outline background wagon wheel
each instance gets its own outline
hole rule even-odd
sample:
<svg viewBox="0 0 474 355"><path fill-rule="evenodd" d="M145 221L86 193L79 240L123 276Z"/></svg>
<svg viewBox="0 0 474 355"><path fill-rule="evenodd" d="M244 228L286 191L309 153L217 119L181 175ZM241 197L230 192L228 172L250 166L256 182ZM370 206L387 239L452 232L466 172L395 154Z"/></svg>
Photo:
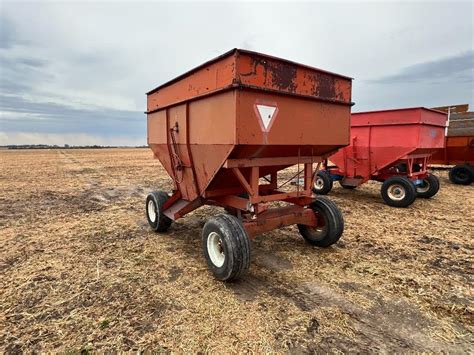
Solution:
<svg viewBox="0 0 474 355"><path fill-rule="evenodd" d="M457 165L451 169L449 173L449 178L452 183L457 184L464 185L468 185L474 181L474 169L467 165Z"/></svg>
<svg viewBox="0 0 474 355"><path fill-rule="evenodd" d="M429 174L426 179L423 179L423 181L421 185L417 185L416 188L417 193L417 197L424 198L430 198L434 196L438 192L440 187L439 182L439 180L435 175Z"/></svg>
<svg viewBox="0 0 474 355"><path fill-rule="evenodd" d="M313 186L312 191L316 194L320 195L324 195L328 194L331 190L333 186L333 182L331 177L329 173L327 171L321 170L316 175L313 181Z"/></svg>
<svg viewBox="0 0 474 355"><path fill-rule="evenodd" d="M222 214L212 218L205 223L202 233L202 242L204 254L206 260L209 268L213 274L218 280L227 281L238 278L249 268L250 262L250 242L246 231L239 219L234 216L226 214Z"/></svg>
<svg viewBox="0 0 474 355"><path fill-rule="evenodd" d="M398 207L407 207L415 201L417 194L415 186L408 178L400 176L394 176L387 179L382 185L381 190L381 194L384 200L389 206Z"/></svg>
<svg viewBox="0 0 474 355"><path fill-rule="evenodd" d="M300 224L297 225L300 233L307 242L313 245L321 247L328 247L338 241L342 235L344 228L344 220L341 212L335 203L326 198L321 197L312 202L309 206L316 214L320 223L317 227L313 227Z"/></svg>
<svg viewBox="0 0 474 355"><path fill-rule="evenodd" d="M168 194L163 191L156 191L149 194L146 199L146 214L148 222L150 226L154 231L159 232L163 232L167 230L172 224L172 220L163 214L163 205L169 198Z"/></svg>

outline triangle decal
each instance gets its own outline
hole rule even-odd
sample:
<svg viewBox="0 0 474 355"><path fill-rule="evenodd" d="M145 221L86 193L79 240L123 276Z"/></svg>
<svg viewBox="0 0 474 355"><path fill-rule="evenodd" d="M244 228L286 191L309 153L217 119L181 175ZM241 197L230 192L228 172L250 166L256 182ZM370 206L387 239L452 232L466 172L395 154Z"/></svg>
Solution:
<svg viewBox="0 0 474 355"><path fill-rule="evenodd" d="M257 104L256 107L259 115L264 127L265 131L267 131L270 124L272 120L277 108L275 106L271 106L259 104Z"/></svg>

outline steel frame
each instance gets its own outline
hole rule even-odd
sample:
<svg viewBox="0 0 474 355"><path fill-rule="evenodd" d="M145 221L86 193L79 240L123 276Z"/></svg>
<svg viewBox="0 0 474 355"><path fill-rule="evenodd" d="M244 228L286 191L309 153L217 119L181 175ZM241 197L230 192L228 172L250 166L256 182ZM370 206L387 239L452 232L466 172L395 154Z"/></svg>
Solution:
<svg viewBox="0 0 474 355"><path fill-rule="evenodd" d="M411 155L408 155L401 158L394 163L388 167L381 170L375 174L371 176L372 180L380 181L382 182L393 176L405 176L411 180L415 180L422 179L426 178L428 174L428 164L431 154L415 154ZM396 169L396 166L404 163L407 167L407 172L401 172ZM412 167L416 164L419 164L420 170L415 172Z"/></svg>
<svg viewBox="0 0 474 355"><path fill-rule="evenodd" d="M311 189L314 176L322 161L322 157L314 156L310 157L259 158L251 159L229 159L225 162L224 167L230 169L240 184L240 188L231 188L216 190L208 190L200 197L193 201L184 201L179 190L175 189L172 195L163 206L164 214L174 220L178 219L197 208L205 204L223 207L230 213L240 218L250 237L273 229L295 224L303 224L311 226L317 226L319 222L318 215L311 209L306 207L314 200ZM304 177L304 185L302 189L298 184L295 191L281 191L280 188L287 184L293 177L278 186L278 172L271 173L270 179L263 177L268 183L260 184L260 168L265 166L286 165L297 165L299 170L295 175L298 179L302 173ZM269 203L278 201L290 204L282 207L270 207ZM248 180L241 169L251 169ZM313 163L317 163L317 168L313 170ZM305 165L300 170L300 164Z"/></svg>
<svg viewBox="0 0 474 355"><path fill-rule="evenodd" d="M404 176L413 181L426 178L429 172L428 169L428 165L432 154L411 154L400 158L385 168L379 170L374 174L370 175L370 177L351 177L350 179L358 182L360 185L369 180L373 180L383 182L393 176ZM324 167L331 174L345 176L345 174L336 166L327 167L327 162L326 160ZM397 165L405 163L407 167L407 172L401 172L397 169ZM420 167L420 171L414 171L413 166L417 163Z"/></svg>

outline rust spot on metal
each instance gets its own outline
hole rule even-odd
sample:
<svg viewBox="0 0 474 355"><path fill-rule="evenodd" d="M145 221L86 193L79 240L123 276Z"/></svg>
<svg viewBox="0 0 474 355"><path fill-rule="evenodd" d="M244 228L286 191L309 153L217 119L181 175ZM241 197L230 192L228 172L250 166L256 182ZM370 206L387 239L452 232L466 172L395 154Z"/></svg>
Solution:
<svg viewBox="0 0 474 355"><path fill-rule="evenodd" d="M310 75L313 77L311 78L313 86L313 93L316 97L323 98L333 98L336 96L335 81L332 77L325 73L315 73Z"/></svg>
<svg viewBox="0 0 474 355"><path fill-rule="evenodd" d="M297 67L288 63L280 62L275 62L261 57L251 56L252 66L252 71L245 73L241 73L241 76L253 76L257 74L257 67L261 66L263 70L264 82L264 86L270 86L273 88L283 90L290 92L295 92L296 88L295 82L297 71Z"/></svg>
<svg viewBox="0 0 474 355"><path fill-rule="evenodd" d="M295 92L296 87L295 82L297 70L296 66L290 65L286 63L278 63L268 63L269 70L271 74L272 82L273 86L278 88L282 90L286 90L290 92Z"/></svg>

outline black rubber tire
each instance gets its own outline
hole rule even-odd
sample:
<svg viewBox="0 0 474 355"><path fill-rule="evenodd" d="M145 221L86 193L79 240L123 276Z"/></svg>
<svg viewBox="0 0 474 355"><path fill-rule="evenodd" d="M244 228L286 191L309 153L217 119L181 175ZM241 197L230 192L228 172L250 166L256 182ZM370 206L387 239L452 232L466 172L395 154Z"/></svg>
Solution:
<svg viewBox="0 0 474 355"><path fill-rule="evenodd" d="M306 225L298 224L297 226L302 237L310 244L320 247L328 247L337 242L342 236L344 229L344 219L342 213L334 202L326 198L322 197L312 202L308 207L312 209L318 216L322 217L325 226L319 227L311 227Z"/></svg>
<svg viewBox="0 0 474 355"><path fill-rule="evenodd" d="M321 195L325 195L329 193L332 189L333 185L333 181L329 173L330 172L324 171L326 170L322 170L317 173L315 178L313 182L313 186L312 191L316 194ZM319 181L321 185L320 184L320 188L316 188L316 185L315 187L317 181Z"/></svg>
<svg viewBox="0 0 474 355"><path fill-rule="evenodd" d="M474 180L474 172L472 168L468 165L456 165L450 170L449 174L449 178L452 183L462 185L467 185L471 184Z"/></svg>
<svg viewBox="0 0 474 355"><path fill-rule="evenodd" d="M156 191L149 193L146 199L146 204L145 206L147 219L150 226L155 232L164 232L168 230L172 223L172 220L163 214L163 205L169 198L168 194L163 191ZM153 203L155 210L155 218L153 221L150 217L153 213L153 211L148 209L152 206L150 206L150 203Z"/></svg>
<svg viewBox="0 0 474 355"><path fill-rule="evenodd" d="M399 176L393 176L384 181L381 188L381 194L383 198L387 205L394 207L407 207L412 204L415 200L417 196L415 185L407 177ZM391 188L395 188L395 184L405 195L400 199L393 199L390 195L389 191Z"/></svg>
<svg viewBox="0 0 474 355"><path fill-rule="evenodd" d="M250 265L250 242L246 231L240 220L234 216L226 214L222 214L208 220L204 226L202 233L202 245L205 258L209 268L216 279L223 281L230 281L239 277L247 271ZM208 240L212 232L217 233L219 238L224 256L224 261L222 265L216 265L212 260L208 248Z"/></svg>
<svg viewBox="0 0 474 355"><path fill-rule="evenodd" d="M344 182L340 181L339 182L340 186L345 189L352 190L356 188L356 186L346 185L342 183Z"/></svg>
<svg viewBox="0 0 474 355"><path fill-rule="evenodd" d="M428 186L424 186L420 187L418 186L416 187L417 195L417 197L424 198L430 198L437 194L439 190L440 186L439 180L436 175L430 174L429 174L426 179L423 180L423 183Z"/></svg>

